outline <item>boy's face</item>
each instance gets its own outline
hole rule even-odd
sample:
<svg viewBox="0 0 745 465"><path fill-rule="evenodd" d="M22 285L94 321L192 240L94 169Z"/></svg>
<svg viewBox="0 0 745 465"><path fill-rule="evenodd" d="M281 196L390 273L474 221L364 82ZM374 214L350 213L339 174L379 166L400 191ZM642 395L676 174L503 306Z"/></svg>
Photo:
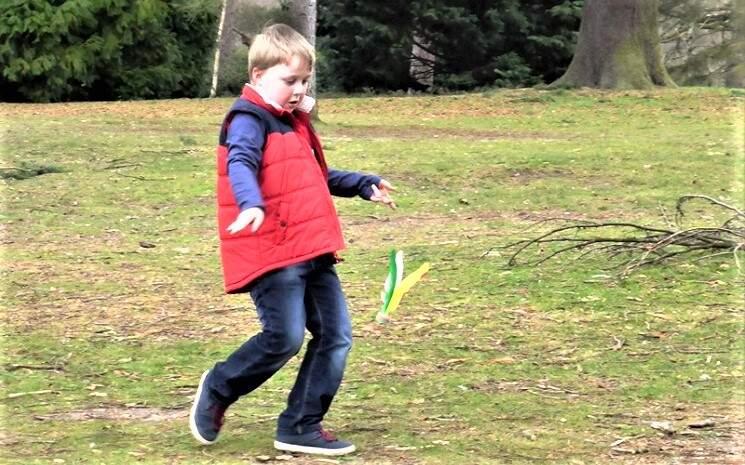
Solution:
<svg viewBox="0 0 745 465"><path fill-rule="evenodd" d="M286 63L278 64L263 70L256 68L252 69L252 83L261 89L265 95L286 110L291 111L295 109L307 92L312 70L306 60L295 55Z"/></svg>

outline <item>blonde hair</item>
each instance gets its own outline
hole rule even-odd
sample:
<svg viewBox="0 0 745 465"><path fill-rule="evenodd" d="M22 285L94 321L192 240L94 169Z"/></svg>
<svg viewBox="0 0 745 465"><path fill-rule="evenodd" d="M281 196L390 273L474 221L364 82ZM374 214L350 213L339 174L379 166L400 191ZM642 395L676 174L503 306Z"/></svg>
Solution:
<svg viewBox="0 0 745 465"><path fill-rule="evenodd" d="M257 68L262 70L267 69L278 64L287 63L291 60L293 56L297 56L305 60L311 70L315 61L315 52L313 46L299 33L290 26L283 24L275 24L265 28L260 34L256 35L251 44L248 54L248 72L250 80L253 69Z"/></svg>

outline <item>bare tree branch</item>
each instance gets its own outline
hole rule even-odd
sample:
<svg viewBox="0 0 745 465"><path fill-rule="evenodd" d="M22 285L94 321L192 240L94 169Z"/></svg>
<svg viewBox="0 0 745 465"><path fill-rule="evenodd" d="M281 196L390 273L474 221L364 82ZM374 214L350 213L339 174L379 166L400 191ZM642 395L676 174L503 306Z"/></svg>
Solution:
<svg viewBox="0 0 745 465"><path fill-rule="evenodd" d="M241 39L241 43L248 47L250 47L255 37L255 34L249 34L245 33L238 29L234 27L233 26L232 31L236 32L240 37Z"/></svg>
<svg viewBox="0 0 745 465"><path fill-rule="evenodd" d="M685 215L682 208L685 203L693 199L703 199L722 207L735 212L739 216L745 218L745 212L737 208L715 199L709 196L703 195L690 195L686 195L679 198L676 207L676 211L681 218Z"/></svg>
<svg viewBox="0 0 745 465"><path fill-rule="evenodd" d="M535 238L517 240L499 248L515 250L508 261L508 266L523 265L539 265L562 254L578 252L576 259L582 259L592 254L604 254L611 262L622 256L629 257L609 267L613 269L622 268L622 275L628 275L643 266L656 265L673 259L699 254L706 254L695 261L732 254L739 271L742 272L739 253L745 253L745 212L739 208L705 195L687 195L679 198L676 204L675 224L671 224L664 209L660 206L663 218L669 224L668 228L653 227L624 222L593 223L585 221L555 228ZM736 213L719 226L699 226L683 228L680 223L685 214L684 209L687 203L696 199L704 200L715 208ZM521 260L529 249L536 250L536 257ZM603 236L604 231L612 231L610 236ZM556 218L557 222L566 220L562 218ZM591 231L596 232L590 235L584 234Z"/></svg>

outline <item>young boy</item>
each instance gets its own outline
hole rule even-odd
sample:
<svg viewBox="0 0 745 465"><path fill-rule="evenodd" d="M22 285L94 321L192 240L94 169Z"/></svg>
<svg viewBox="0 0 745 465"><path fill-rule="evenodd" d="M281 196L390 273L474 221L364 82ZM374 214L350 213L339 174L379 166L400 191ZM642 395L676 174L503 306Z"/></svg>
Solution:
<svg viewBox="0 0 745 465"><path fill-rule="evenodd" d="M331 195L350 197L357 195L396 208L389 194L393 187L377 176L335 170L327 168L320 142L311 125L308 114L314 103L306 94L315 59L313 47L289 26L278 24L267 28L254 39L249 51L249 83L229 111L222 126L218 151L218 222L225 289L227 293L249 292L255 304L263 329L222 361L202 375L190 415L190 430L201 444L214 444L222 426L225 410L235 401L259 387L301 349L306 327L312 336L284 411L279 417L275 445L278 450L329 455L342 455L355 451L355 445L336 438L322 428L321 423L340 385L351 340L351 326L346 304L334 266L337 261L335 253L344 247L340 226Z"/></svg>

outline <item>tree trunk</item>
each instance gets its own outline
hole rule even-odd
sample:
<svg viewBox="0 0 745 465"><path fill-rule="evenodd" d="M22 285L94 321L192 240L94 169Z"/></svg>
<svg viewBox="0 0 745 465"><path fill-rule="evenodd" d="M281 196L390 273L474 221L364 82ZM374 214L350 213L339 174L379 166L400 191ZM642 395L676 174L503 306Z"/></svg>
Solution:
<svg viewBox="0 0 745 465"><path fill-rule="evenodd" d="M221 48L223 28L226 16L228 4L228 0L223 0L220 19L218 27L215 50L211 86L209 95L210 99L216 96L218 81L220 62Z"/></svg>
<svg viewBox="0 0 745 465"><path fill-rule="evenodd" d="M725 84L729 87L745 87L745 0L735 0L733 6L733 21L734 37L733 54L732 61L737 64L729 71L725 77Z"/></svg>
<svg viewBox="0 0 745 465"><path fill-rule="evenodd" d="M587 0L583 9L578 41L573 59L565 74L551 85L551 87L586 87L616 89L646 89L655 86L675 86L663 65L657 21L658 0Z"/></svg>
<svg viewBox="0 0 745 465"><path fill-rule="evenodd" d="M290 15L293 19L293 24L290 25L306 38L311 45L315 47L316 37L317 9L317 0L293 0L288 2L288 8ZM308 95L316 98L316 74L314 70L309 86ZM319 120L318 111L318 101L310 116L315 120Z"/></svg>
<svg viewBox="0 0 745 465"><path fill-rule="evenodd" d="M419 84L423 90L429 91L433 88L434 82L435 55L426 50L424 47L429 47L430 44L420 37L414 34L410 61L410 67L409 74L412 80L412 83ZM409 91L415 90L410 87Z"/></svg>
<svg viewBox="0 0 745 465"><path fill-rule="evenodd" d="M295 28L298 32L306 38L311 45L315 47L316 37L317 5L316 0L292 0L288 5L290 14L293 19L293 23L291 26ZM311 96L315 96L315 72L312 77L309 92Z"/></svg>

